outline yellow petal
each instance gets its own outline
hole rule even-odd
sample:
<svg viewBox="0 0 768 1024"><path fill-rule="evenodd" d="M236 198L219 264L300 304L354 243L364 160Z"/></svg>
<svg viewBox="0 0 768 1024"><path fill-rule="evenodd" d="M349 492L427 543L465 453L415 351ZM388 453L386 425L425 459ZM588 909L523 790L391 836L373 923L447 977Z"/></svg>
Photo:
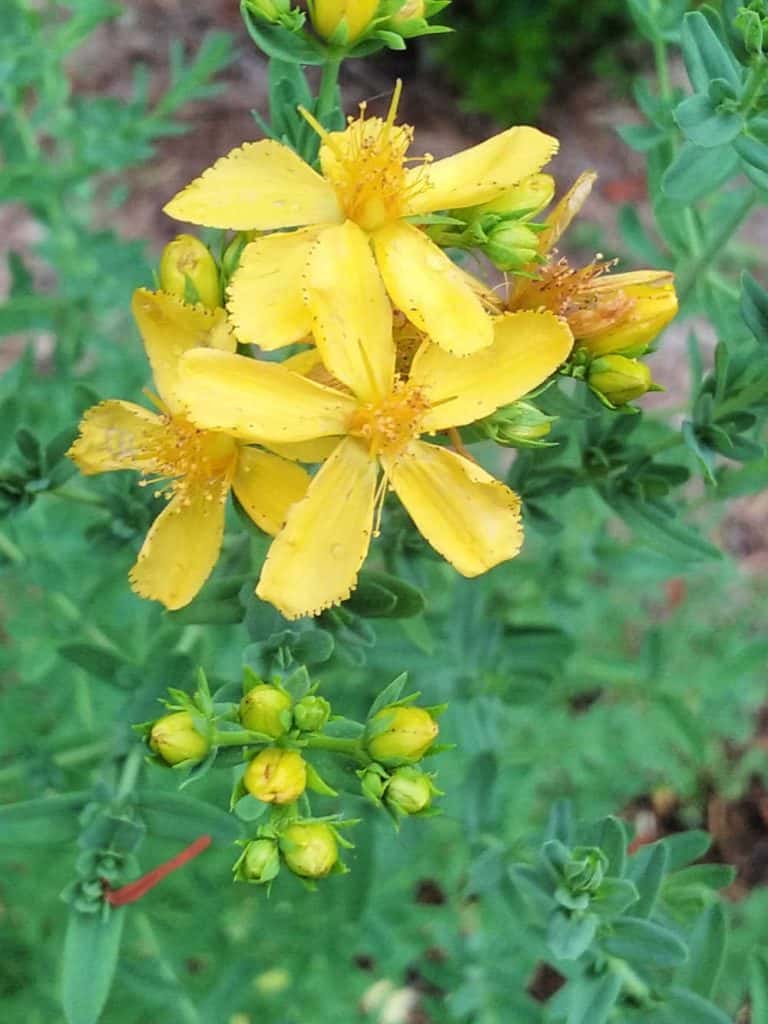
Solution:
<svg viewBox="0 0 768 1024"><path fill-rule="evenodd" d="M179 298L171 294L140 289L133 294L132 311L143 340L146 352L152 367L155 386L159 396L170 413L180 412L183 406L178 396L178 365L181 355L189 349L199 347L215 347L222 350L235 351L236 342L227 325L224 309L210 310L203 306L186 304Z"/></svg>
<svg viewBox="0 0 768 1024"><path fill-rule="evenodd" d="M477 465L446 449L415 440L394 461L382 460L391 485L425 539L464 576L475 576L518 554L523 538L520 516L520 501L517 495Z"/></svg>
<svg viewBox="0 0 768 1024"><path fill-rule="evenodd" d="M225 507L227 484L222 480L221 494L213 497L207 492L177 494L154 522L139 553L138 558L130 573L131 586L140 596L161 602L166 608L173 610L183 607L193 600L210 574L218 558L224 529Z"/></svg>
<svg viewBox="0 0 768 1024"><path fill-rule="evenodd" d="M241 448L232 485L236 497L247 513L260 528L271 535L276 534L283 526L289 508L304 496L311 480L308 473L296 464L271 453L251 448Z"/></svg>
<svg viewBox="0 0 768 1024"><path fill-rule="evenodd" d="M285 526L271 546L257 589L260 598L275 605L286 618L292 619L315 614L347 598L356 585L357 575L368 551L373 527L374 503L378 470L377 463L370 459L365 448L353 438L345 438L313 479L305 497L290 509Z"/></svg>
<svg viewBox="0 0 768 1024"><path fill-rule="evenodd" d="M564 362L573 345L573 338L567 323L550 312L524 311L502 315L494 320L494 343L482 351L463 359L451 356L434 345L424 344L416 354L411 368L410 381L424 388L431 406L422 423L426 431L438 430L473 422L518 399L542 383Z"/></svg>
<svg viewBox="0 0 768 1024"><path fill-rule="evenodd" d="M315 341L323 362L332 375L345 384L364 402L373 401L392 391L396 350L392 337L392 311L366 235L356 224L348 221L343 225L326 229L313 247L307 267L305 297L311 316Z"/></svg>
<svg viewBox="0 0 768 1024"><path fill-rule="evenodd" d="M281 143L270 139L254 143L246 143L219 160L174 197L164 208L164 212L175 219L199 225L240 230L267 230L337 222L342 219L335 193L329 184L296 154Z"/></svg>
<svg viewBox="0 0 768 1024"><path fill-rule="evenodd" d="M613 276L614 289L592 287L599 298L596 307L599 311L601 293L619 290L631 303L630 308L618 322L604 329L578 336L578 344L595 356L618 352L629 354L641 354L677 314L678 306L673 275L667 272L651 271L638 271Z"/></svg>
<svg viewBox="0 0 768 1024"><path fill-rule="evenodd" d="M525 178L539 171L557 152L559 145L558 140L531 127L523 126L511 128L475 146L447 158L408 171L412 194L405 214L410 215L471 206L487 202L498 197Z"/></svg>
<svg viewBox="0 0 768 1024"><path fill-rule="evenodd" d="M333 451L340 441L341 437L323 437L317 439L299 442L280 444L272 441L265 445L271 451L291 461L297 461L307 463L316 463L323 462Z"/></svg>
<svg viewBox="0 0 768 1024"><path fill-rule="evenodd" d="M292 442L343 434L350 417L358 406L351 396L316 383L286 369L280 364L204 349L196 349L183 356L180 369L182 395L191 418L200 427L224 432L246 441Z"/></svg>
<svg viewBox="0 0 768 1024"><path fill-rule="evenodd" d="M593 171L585 171L577 179L566 194L560 200L545 221L546 227L539 237L539 252L545 253L552 249L557 243L574 218L577 216L591 192L597 177L597 173Z"/></svg>
<svg viewBox="0 0 768 1024"><path fill-rule="evenodd" d="M291 232L268 235L251 242L244 250L239 268L235 273L228 289L228 308L237 337L243 343L255 344L266 350L272 350L301 340L310 333L310 316L304 302L302 293L307 261L312 244L317 240L319 232L315 227Z"/></svg>
<svg viewBox="0 0 768 1024"><path fill-rule="evenodd" d="M388 292L394 303L416 327L425 332L439 346L456 355L466 355L484 348L493 341L493 325L479 297L467 282L466 275L419 229L404 222L394 222L377 231L373 236L376 258Z"/></svg>
<svg viewBox="0 0 768 1024"><path fill-rule="evenodd" d="M282 367L304 376L310 376L312 371L317 367L322 365L322 361L318 351L313 345L312 347L296 353L281 362Z"/></svg>
<svg viewBox="0 0 768 1024"><path fill-rule="evenodd" d="M107 471L128 469L142 471L152 471L156 465L154 453L161 442L166 429L162 418L133 403L116 400L109 400L92 407L84 415L79 426L80 434L67 453L84 475L92 475Z"/></svg>

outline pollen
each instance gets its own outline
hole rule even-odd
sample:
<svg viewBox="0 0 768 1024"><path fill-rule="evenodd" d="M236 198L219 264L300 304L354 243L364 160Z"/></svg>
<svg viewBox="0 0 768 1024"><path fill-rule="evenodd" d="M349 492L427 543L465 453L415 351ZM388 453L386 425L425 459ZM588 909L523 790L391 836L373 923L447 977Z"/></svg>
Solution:
<svg viewBox="0 0 768 1024"><path fill-rule="evenodd" d="M406 215L409 200L428 186L424 176L410 171L406 165L414 161L425 167L433 158L428 154L419 158L410 158L406 156L414 137L414 129L408 125L394 125L401 92L401 84L398 80L386 119L367 116L367 104L360 103L358 118L349 118L345 131L329 133L309 114L302 110L304 116L321 136L323 143L320 154L322 173L334 189L347 218L358 224L363 230L371 231Z"/></svg>
<svg viewBox="0 0 768 1024"><path fill-rule="evenodd" d="M235 441L229 435L199 429L183 418L165 416L165 430L147 443L146 450L139 453L151 468L151 474L145 473L140 486L158 486L154 496L169 499L182 496L182 505L188 505L194 497L204 496L206 501L225 501L236 460L237 448Z"/></svg>
<svg viewBox="0 0 768 1024"><path fill-rule="evenodd" d="M420 435L423 418L430 407L422 388L398 379L391 393L378 402L361 405L352 416L348 427L349 433L362 439L368 444L370 455L376 457L382 454L390 456L397 456L409 442Z"/></svg>

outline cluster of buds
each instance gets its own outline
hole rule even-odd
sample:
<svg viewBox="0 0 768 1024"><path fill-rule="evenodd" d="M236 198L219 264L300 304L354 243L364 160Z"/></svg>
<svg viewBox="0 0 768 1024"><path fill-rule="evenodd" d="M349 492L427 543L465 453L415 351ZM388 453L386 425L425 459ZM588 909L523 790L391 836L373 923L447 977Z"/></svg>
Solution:
<svg viewBox="0 0 768 1024"><path fill-rule="evenodd" d="M144 736L155 761L196 775L210 769L217 758L240 765L229 808L255 832L240 844L244 847L234 869L237 880L270 885L283 866L307 882L347 870L339 855L340 848L352 846L339 830L356 823L338 814L314 817L308 794L337 799L340 795L323 777L314 761L315 754L342 760L355 768L361 794L389 813L397 826L402 817L433 813L432 801L439 792L431 775L417 765L435 749L441 707L424 708L414 703L419 694L401 697L405 676L397 677L374 702L364 723L334 717L330 703L318 694L302 666L286 678L261 679L249 668L245 668L242 698L236 703L228 699L228 686L212 695L203 672L194 696L170 689L169 713L156 720L136 727ZM339 773L342 779L349 778L349 771Z"/></svg>
<svg viewBox="0 0 768 1024"><path fill-rule="evenodd" d="M308 0L309 20L312 32L306 32L306 14L289 0L247 0L246 10L260 21L303 36L309 43L316 42L342 54L353 54L358 44L375 42L396 49L404 49L404 39L448 30L443 27L429 24L429 19L445 7L450 0Z"/></svg>

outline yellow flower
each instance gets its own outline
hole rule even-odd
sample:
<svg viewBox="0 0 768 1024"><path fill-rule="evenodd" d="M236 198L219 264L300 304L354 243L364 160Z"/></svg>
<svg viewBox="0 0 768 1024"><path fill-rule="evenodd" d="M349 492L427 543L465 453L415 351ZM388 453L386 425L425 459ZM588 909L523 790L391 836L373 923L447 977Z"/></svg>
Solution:
<svg viewBox="0 0 768 1024"><path fill-rule="evenodd" d="M596 179L595 172L584 172L545 220L546 228L539 236L539 255L550 255L549 261L537 272L534 263L528 269L534 273L533 278L518 278L511 289L507 306L514 310L540 308L548 309L566 318L578 345L596 356L610 353L641 354L676 315L678 307L673 274L667 271L645 270L616 274L609 273L614 263L597 258L594 262L578 269L571 268L565 259L554 260L551 256L555 246L588 197Z"/></svg>
<svg viewBox="0 0 768 1024"><path fill-rule="evenodd" d="M365 118L365 106L344 131L327 132L305 113L322 138L319 175L289 148L273 140L245 144L217 162L169 202L164 211L174 218L199 225L280 233L261 236L247 247L229 288L229 311L239 340L275 349L302 339L310 332L310 314L302 298L312 248L332 225L345 224L373 249L379 270L394 305L438 345L459 356L487 347L493 340L493 325L478 294L458 267L411 221L440 210L469 207L495 199L545 164L557 152L557 140L529 127L514 127L458 154L433 163L428 156L411 161L406 155L415 133L409 125L394 125L400 89L398 82L387 119Z"/></svg>
<svg viewBox="0 0 768 1024"><path fill-rule="evenodd" d="M160 412L155 414L134 403L117 400L104 401L87 411L80 425L80 434L68 453L85 475L124 469L142 472L141 485L156 485L169 503L152 525L129 576L134 590L141 596L159 601L171 610L181 608L194 598L216 564L223 535L226 497L231 487L248 515L265 531L274 535L282 526L288 507L305 493L309 477L302 468L269 452L244 447L224 432L201 430L190 421L178 392L178 359L185 351L202 345L229 355L236 346L222 309L211 311L184 303L170 294L137 290L131 305L152 367Z"/></svg>
<svg viewBox="0 0 768 1024"><path fill-rule="evenodd" d="M347 31L346 41L349 45L354 42L366 31L377 12L380 0L314 0L310 7L310 14L313 25L318 34L326 40L330 39L339 28L343 20Z"/></svg>
<svg viewBox="0 0 768 1024"><path fill-rule="evenodd" d="M182 388L192 416L203 427L251 440L292 443L335 436L339 441L312 481L305 497L291 508L285 526L272 545L256 592L290 618L313 614L349 596L376 529L376 517L388 485L395 491L423 535L462 575L475 576L518 553L522 540L518 497L474 462L443 447L421 441L418 436L470 423L523 396L551 375L568 355L573 339L567 326L549 312L505 314L494 322L494 342L481 353L460 360L427 341L421 344L406 375L397 375L391 311L367 241L354 224L325 229L310 257L308 300L318 352L339 387L320 384L280 365L202 349L183 356L181 366Z"/></svg>

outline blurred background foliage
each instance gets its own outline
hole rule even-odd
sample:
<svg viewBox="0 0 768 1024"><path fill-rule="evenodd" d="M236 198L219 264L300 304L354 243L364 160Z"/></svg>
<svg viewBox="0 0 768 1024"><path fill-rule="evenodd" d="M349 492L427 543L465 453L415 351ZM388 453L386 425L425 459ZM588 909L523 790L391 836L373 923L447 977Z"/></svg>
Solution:
<svg viewBox="0 0 768 1024"><path fill-rule="evenodd" d="M191 809L164 811L157 795L176 793L174 774L150 767L132 797L143 871L208 829L220 842L132 909L105 1021L198 1024L288 1024L325 1019L406 1022L597 1022L552 999L567 976L591 993L595 960L558 958L543 927L547 915L505 871L509 863L535 864L544 840L583 843L568 827L563 798L581 822L617 815L648 845L706 827L714 844L692 841L698 868L726 862L736 871L665 882L655 922L674 934L665 959L637 969L672 1000L653 1017L626 1000L616 1021L661 1024L747 1020L749 985L754 1024L768 1014L768 966L760 951L768 940L768 735L764 491L768 472L758 421L725 421L723 429L749 441L726 461L712 449L711 393L738 410L744 381L733 368L764 366L765 340L740 319L734 271L758 263L756 236L746 233L687 296L700 344L671 332L655 373L671 392L643 418L617 417L564 393L552 456L521 456L502 468L528 500L527 546L515 566L466 582L425 552L393 508L379 548L399 552L386 566L432 596L427 615L400 621L356 617L326 625L337 643L333 654L313 670L332 702L354 717L402 667L431 703L450 701L442 736L457 747L438 759L443 815L405 823L399 834L350 794L350 812L360 818L347 876L330 878L313 894L284 878L268 902L258 889L231 886L227 773L211 773L189 790ZM107 804L133 740L130 724L151 717L168 685L191 689L198 663L219 683L238 681L245 649L264 640L265 625L249 594L264 542L235 519L211 590L181 616L168 615L129 594L125 574L154 511L151 495L118 477L79 481L63 456L81 410L102 396L139 397L146 374L127 308L133 287L152 283L152 252L173 229L156 214L159 203L213 155L242 138L250 109L266 99L264 65L251 55L236 62L230 34L199 35L212 21L182 4L151 2L137 14L97 0L42 4L10 0L0 13L0 195L9 249L0 331L5 336L0 387L2 527L0 801L4 804L74 792ZM553 122L565 84L607 67L611 84L626 81L646 49L622 4L455 2L443 20L460 31L425 45L466 106L508 122L533 117L552 91L542 122ZM0 837L0 1007L6 1021L58 1022L65 907L56 897L70 885L87 847L76 813L48 803L32 836L7 821ZM679 232L673 203L659 198L659 147L681 142L668 108L645 135L627 139L649 156L660 227L654 228L640 160L631 156L596 203L601 219L581 232L583 245L678 267L718 238L706 229L721 213L716 200ZM641 466L644 486L685 505L688 522L643 516L626 502L627 450L656 450L654 466ZM713 890L726 884L732 929L723 967L716 940L706 960L702 937L718 935ZM121 75L109 93L72 84L106 53ZM356 61L347 81L353 94L373 94L389 81L389 62L363 76ZM679 962L680 942L719 984L713 994ZM184 37L146 69L134 59L174 32ZM712 371L714 341L702 315L723 326L728 352ZM620 147L612 129L581 139L582 150ZM232 5L214 6L216 27L240 32ZM409 90L433 98L431 63ZM680 986L718 1004L673 1003ZM670 445L686 416L692 424L681 452ZM430 131L439 137L445 108L438 105ZM749 400L764 413L764 391Z"/></svg>

